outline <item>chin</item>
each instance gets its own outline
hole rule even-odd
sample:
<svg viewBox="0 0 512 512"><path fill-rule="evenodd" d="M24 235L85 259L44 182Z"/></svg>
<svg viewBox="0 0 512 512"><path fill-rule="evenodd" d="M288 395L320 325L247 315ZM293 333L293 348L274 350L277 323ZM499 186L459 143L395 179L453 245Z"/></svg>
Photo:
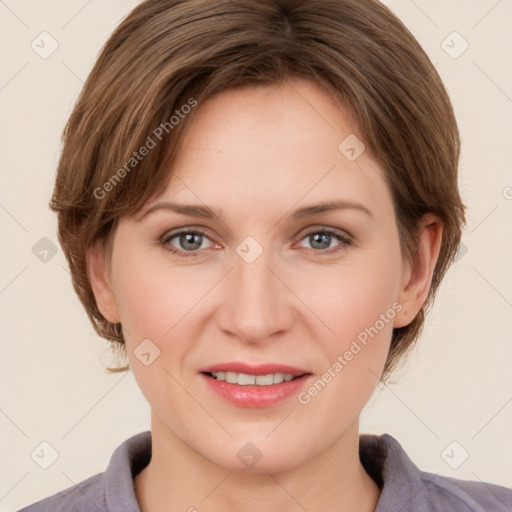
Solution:
<svg viewBox="0 0 512 512"><path fill-rule="evenodd" d="M300 464L304 458L304 444L299 443L296 449L292 446L283 447L282 443L270 443L262 438L260 443L256 436L252 436L252 441L243 440L230 442L230 446L223 449L219 452L213 453L203 452L202 455L216 465L235 472L255 474L260 473L276 473L292 469Z"/></svg>

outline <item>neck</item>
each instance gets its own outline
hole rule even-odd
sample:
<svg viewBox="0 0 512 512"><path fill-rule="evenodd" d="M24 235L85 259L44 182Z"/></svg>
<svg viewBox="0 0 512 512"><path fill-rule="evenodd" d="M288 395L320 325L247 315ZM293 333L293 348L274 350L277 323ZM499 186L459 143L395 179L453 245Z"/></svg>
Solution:
<svg viewBox="0 0 512 512"><path fill-rule="evenodd" d="M259 472L233 471L215 464L200 455L172 434L170 430L152 415L152 455L150 463L134 479L135 491L141 512L177 511L204 512L236 511L253 512L264 510L270 512L282 511L299 512L306 510L374 512L381 492L378 486L365 471L359 460L359 435L357 422L325 452L319 454L286 471L270 472L263 469Z"/></svg>

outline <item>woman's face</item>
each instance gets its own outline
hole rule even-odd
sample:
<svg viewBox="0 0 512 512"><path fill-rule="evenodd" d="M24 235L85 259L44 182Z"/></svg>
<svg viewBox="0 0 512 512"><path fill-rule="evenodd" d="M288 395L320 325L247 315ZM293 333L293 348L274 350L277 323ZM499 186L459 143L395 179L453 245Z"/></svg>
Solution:
<svg viewBox="0 0 512 512"><path fill-rule="evenodd" d="M100 296L108 320L121 322L133 373L152 409L154 426L216 464L233 469L243 468L242 455L262 455L256 469L280 470L293 467L333 445L343 434L356 428L359 414L370 397L382 373L394 327L409 324L416 312L404 307L404 289L411 272L402 260L391 194L383 178L384 171L360 143L363 138L340 107L316 85L302 79L278 85L224 91L201 105L187 135L168 189L133 218L121 218L113 240L109 278L110 292ZM295 381L252 388L214 380L201 372L212 365L229 370L227 363L288 365L308 374ZM215 210L219 217L172 211L169 203ZM310 207L328 203L351 203L348 207L314 212ZM287 373L278 369L262 368L263 373Z"/></svg>

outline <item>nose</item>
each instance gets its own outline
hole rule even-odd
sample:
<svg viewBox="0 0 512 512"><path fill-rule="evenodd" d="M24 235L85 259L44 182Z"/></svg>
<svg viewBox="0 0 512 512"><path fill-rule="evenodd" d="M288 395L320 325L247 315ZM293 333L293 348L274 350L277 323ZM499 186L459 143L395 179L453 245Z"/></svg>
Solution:
<svg viewBox="0 0 512 512"><path fill-rule="evenodd" d="M282 266L278 265L270 249L266 249L252 262L235 252L233 258L233 267L224 280L222 302L217 313L219 327L225 332L229 333L235 338L251 343L256 343L275 338L290 329L293 324L293 293L287 285L285 273Z"/></svg>

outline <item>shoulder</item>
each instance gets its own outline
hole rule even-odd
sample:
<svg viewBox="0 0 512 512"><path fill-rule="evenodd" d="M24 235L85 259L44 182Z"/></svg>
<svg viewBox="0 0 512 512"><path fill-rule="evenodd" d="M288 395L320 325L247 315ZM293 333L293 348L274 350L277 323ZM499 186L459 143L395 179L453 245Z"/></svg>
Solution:
<svg viewBox="0 0 512 512"><path fill-rule="evenodd" d="M512 489L510 488L486 482L458 479L420 471L420 477L424 484L426 493L425 501L430 510L445 510L448 505L452 511L469 512L512 512Z"/></svg>
<svg viewBox="0 0 512 512"><path fill-rule="evenodd" d="M139 510L135 494L133 477L148 464L151 458L151 431L143 431L129 438L116 448L105 471L92 476L81 482L18 511L20 512L105 512L117 510L130 511Z"/></svg>
<svg viewBox="0 0 512 512"><path fill-rule="evenodd" d="M74 512L100 512L107 511L104 494L104 473L99 473L79 483L21 509L17 512L68 512L72 510Z"/></svg>
<svg viewBox="0 0 512 512"><path fill-rule="evenodd" d="M421 512L439 512L449 510L453 512L512 512L512 489L507 487L480 481L464 480L427 472L420 470L408 456L398 441L388 434L379 435L362 434L360 438L360 459L367 472L381 486L381 495L375 512L395 512L395 510Z"/></svg>

